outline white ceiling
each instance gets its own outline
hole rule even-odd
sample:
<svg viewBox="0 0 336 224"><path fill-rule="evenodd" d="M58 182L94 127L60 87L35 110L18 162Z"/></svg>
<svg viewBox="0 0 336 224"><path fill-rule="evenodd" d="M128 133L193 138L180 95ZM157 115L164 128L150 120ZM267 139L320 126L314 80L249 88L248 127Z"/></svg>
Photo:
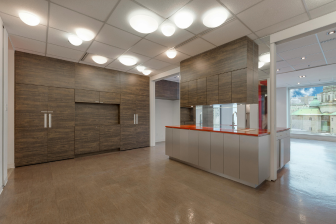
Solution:
<svg viewBox="0 0 336 224"><path fill-rule="evenodd" d="M108 57L109 61L103 67L140 74L134 66L128 67L121 64L117 59L121 55L132 55L139 58L139 63L147 66L153 70L153 75L178 67L180 61L246 35L252 39L260 41L260 52L267 51L267 39L262 38L273 33L326 14L336 10L336 0L330 0L179 0L160 1L156 0L83 0L79 1L59 0L0 0L0 15L10 35L10 38L15 50L57 58L101 67L90 59L91 54L96 54ZM171 37L164 37L160 30L147 35L139 33L130 27L128 20L131 15L139 13L149 15L155 18L161 23L173 21L175 14L180 11L191 11L195 16L195 21L188 29L184 30L177 28L176 33ZM202 14L213 7L224 7L229 10L230 15L226 23L216 29L208 29L202 23ZM91 29L96 35L92 41L85 42L80 46L76 47L70 44L67 40L68 35L74 34L76 28L81 28ZM308 45L302 45L302 50L296 54L305 53L309 59L314 66L323 62L318 54L319 49L307 40ZM281 71L288 71L292 69L300 69L306 65L298 62L283 46L284 51L280 53L286 61L282 63ZM37 14L41 19L41 24L35 27L26 26L18 17L19 11L27 11ZM168 59L163 53L171 47L176 47L178 54L175 59ZM325 53L327 60L336 61L335 56L332 52L326 53L330 48L326 43L320 45L325 46ZM83 62L81 59L86 53L90 53Z"/></svg>

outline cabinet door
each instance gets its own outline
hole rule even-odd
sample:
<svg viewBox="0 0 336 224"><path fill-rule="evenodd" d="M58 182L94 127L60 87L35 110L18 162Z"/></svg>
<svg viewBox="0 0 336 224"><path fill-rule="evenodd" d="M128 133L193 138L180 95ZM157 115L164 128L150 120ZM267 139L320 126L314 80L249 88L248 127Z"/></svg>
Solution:
<svg viewBox="0 0 336 224"><path fill-rule="evenodd" d="M231 134L224 134L224 174L235 178L239 179L239 170L240 160L239 155L240 157L240 152L239 145L240 137L239 135Z"/></svg>
<svg viewBox="0 0 336 224"><path fill-rule="evenodd" d="M199 134L199 166L205 169L210 169L211 158L210 153L211 155L210 144L210 132L204 132L200 131Z"/></svg>
<svg viewBox="0 0 336 224"><path fill-rule="evenodd" d="M141 125L145 126L149 128L149 116L150 112L149 101L149 96L143 95L138 95L136 101L136 109L137 119L136 123L139 125Z"/></svg>
<svg viewBox="0 0 336 224"><path fill-rule="evenodd" d="M111 126L100 126L100 139L99 137L100 142L99 146L100 151L116 149L120 148L120 125L115 125Z"/></svg>
<svg viewBox="0 0 336 224"><path fill-rule="evenodd" d="M165 154L168 156L172 156L173 144L173 129L171 128L166 128L165 131L166 129L165 142Z"/></svg>
<svg viewBox="0 0 336 224"><path fill-rule="evenodd" d="M240 179L249 183L253 184L258 185L259 181L259 148L258 137L247 136L241 135L240 138Z"/></svg>
<svg viewBox="0 0 336 224"><path fill-rule="evenodd" d="M44 115L41 111L48 111L48 87L31 85L20 84L16 84L15 95L16 99L15 104L15 128L44 128Z"/></svg>
<svg viewBox="0 0 336 224"><path fill-rule="evenodd" d="M177 159L180 159L180 129L173 129L173 157Z"/></svg>
<svg viewBox="0 0 336 224"><path fill-rule="evenodd" d="M142 76L136 75L137 82L136 83L136 87L137 91L136 94L140 95L144 95L149 97L149 77L147 76Z"/></svg>
<svg viewBox="0 0 336 224"><path fill-rule="evenodd" d="M198 79L197 82L197 105L206 105L207 103L207 89L206 78L201 78L203 79Z"/></svg>
<svg viewBox="0 0 336 224"><path fill-rule="evenodd" d="M121 95L120 114L120 124L125 125L135 125L135 117L137 106L136 99L136 95L130 94L123 94Z"/></svg>
<svg viewBox="0 0 336 224"><path fill-rule="evenodd" d="M214 75L216 76L207 77L207 95L206 93L207 99L207 105L218 104L218 75Z"/></svg>
<svg viewBox="0 0 336 224"><path fill-rule="evenodd" d="M224 134L222 133L211 133L211 170L219 173L223 173L224 171Z"/></svg>
<svg viewBox="0 0 336 224"><path fill-rule="evenodd" d="M232 102L235 103L246 103L247 101L247 69L240 69L242 70L233 71L232 74Z"/></svg>
<svg viewBox="0 0 336 224"><path fill-rule="evenodd" d="M47 162L47 149L48 133L48 129L44 128L16 128L15 133L15 166L21 166L34 164Z"/></svg>
<svg viewBox="0 0 336 224"><path fill-rule="evenodd" d="M99 126L76 126L75 129L75 153L76 155L88 153L95 152L99 151Z"/></svg>
<svg viewBox="0 0 336 224"><path fill-rule="evenodd" d="M132 124L130 125L121 124L121 150L127 150L137 148L137 143L136 138L137 130L136 126Z"/></svg>
<svg viewBox="0 0 336 224"><path fill-rule="evenodd" d="M120 94L118 93L101 92L100 92L100 103L109 104L120 104Z"/></svg>
<svg viewBox="0 0 336 224"><path fill-rule="evenodd" d="M187 107L188 105L188 90L189 92L188 82L185 82L180 84L180 106L183 107Z"/></svg>
<svg viewBox="0 0 336 224"><path fill-rule="evenodd" d="M189 81L188 86L188 105L197 105L197 81L195 80L193 81Z"/></svg>
<svg viewBox="0 0 336 224"><path fill-rule="evenodd" d="M232 103L231 94L232 96L232 87L231 72L227 72L229 73L224 73L219 75L219 86L218 91L219 89L218 96L218 103L221 104Z"/></svg>
<svg viewBox="0 0 336 224"><path fill-rule="evenodd" d="M65 159L74 158L75 148L74 150L75 143L74 138L75 140L75 132L74 127L65 127L61 128L49 128L48 131L48 161L53 161Z"/></svg>
<svg viewBox="0 0 336 224"><path fill-rule="evenodd" d="M188 147L188 162L195 165L199 165L199 131L190 131L189 129L188 142L189 142Z"/></svg>
<svg viewBox="0 0 336 224"><path fill-rule="evenodd" d="M79 102L94 103L99 103L99 92L95 91L86 90L76 89L75 92L75 102Z"/></svg>
<svg viewBox="0 0 336 224"><path fill-rule="evenodd" d="M184 130L180 129L180 157L179 159L183 161L188 162L188 149L189 139L188 141L189 130Z"/></svg>
<svg viewBox="0 0 336 224"><path fill-rule="evenodd" d="M148 125L144 125L138 124L140 125L136 125L136 148L147 147L150 145L150 140L149 127Z"/></svg>

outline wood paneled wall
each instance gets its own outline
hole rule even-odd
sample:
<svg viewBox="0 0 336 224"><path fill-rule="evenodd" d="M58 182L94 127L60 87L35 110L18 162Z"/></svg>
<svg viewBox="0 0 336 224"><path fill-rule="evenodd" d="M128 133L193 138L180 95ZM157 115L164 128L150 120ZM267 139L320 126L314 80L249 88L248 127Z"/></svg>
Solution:
<svg viewBox="0 0 336 224"><path fill-rule="evenodd" d="M155 98L158 99L175 100L179 100L179 83L166 80L160 80L162 81L157 81L155 84Z"/></svg>

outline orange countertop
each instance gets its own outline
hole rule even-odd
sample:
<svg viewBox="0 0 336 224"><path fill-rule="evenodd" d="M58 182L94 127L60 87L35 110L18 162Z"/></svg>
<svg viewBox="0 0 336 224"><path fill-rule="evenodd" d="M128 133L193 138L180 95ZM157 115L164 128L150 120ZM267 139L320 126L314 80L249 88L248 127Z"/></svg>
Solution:
<svg viewBox="0 0 336 224"><path fill-rule="evenodd" d="M185 129L190 130L203 131L214 132L225 133L242 135L255 136L261 136L268 135L270 134L269 130L263 129L240 129L236 130L220 128L205 127L193 125L181 125L177 126L165 126L168 128ZM289 128L277 128L277 132L280 132L285 131L291 129Z"/></svg>

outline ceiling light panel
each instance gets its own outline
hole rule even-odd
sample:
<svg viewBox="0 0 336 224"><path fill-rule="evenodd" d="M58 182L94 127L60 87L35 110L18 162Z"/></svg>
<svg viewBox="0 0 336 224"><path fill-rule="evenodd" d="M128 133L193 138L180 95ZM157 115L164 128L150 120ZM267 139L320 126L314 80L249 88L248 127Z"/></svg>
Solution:
<svg viewBox="0 0 336 224"><path fill-rule="evenodd" d="M188 31L186 30L180 29L176 27L176 31L175 32L172 36L168 37L164 36L161 31L162 30L158 30L153 33L149 34L146 38L147 39L159 44L160 44L169 48L173 47L193 37L194 35Z"/></svg>
<svg viewBox="0 0 336 224"><path fill-rule="evenodd" d="M107 17L111 11L118 1L119 0L95 0L93 5L92 0L81 0L80 2L76 1L62 0L53 0L53 2L63 6L89 16L95 18L99 20L104 21L108 18Z"/></svg>
<svg viewBox="0 0 336 224"><path fill-rule="evenodd" d="M87 42L83 41L83 43L79 46L75 46L69 43L68 38L71 35L76 35L74 32L73 34L58 30L59 29L49 28L48 35L48 43L52 44L69 48L76 50L82 51L85 52L91 42Z"/></svg>
<svg viewBox="0 0 336 224"><path fill-rule="evenodd" d="M123 55L119 57L118 60L120 63L126 66L133 66L137 64L139 60L135 57L127 55Z"/></svg>
<svg viewBox="0 0 336 224"><path fill-rule="evenodd" d="M126 66L119 62L119 60L115 60L106 67L107 68L113 69L121 71L126 71L130 70L135 66Z"/></svg>
<svg viewBox="0 0 336 224"><path fill-rule="evenodd" d="M155 20L156 20L158 24L161 24L164 20L164 19L151 11L147 9L142 7L138 4L135 3L131 1L120 1L120 2L108 20L107 23L124 30L126 31L142 37L146 35L147 34L140 33L132 28L130 24L130 20L133 16L138 15L144 15L149 16Z"/></svg>
<svg viewBox="0 0 336 224"><path fill-rule="evenodd" d="M172 34L173 36L176 30L176 28L174 24L170 22L166 22L162 24L160 28L161 31L163 35L167 36L168 37L172 36Z"/></svg>
<svg viewBox="0 0 336 224"><path fill-rule="evenodd" d="M89 53L86 57L84 61L87 65L88 64L95 66L104 67L106 66L113 61L113 59L107 58L105 59L107 59L106 63L102 64L98 64L94 61L92 57L95 56L100 56L102 55L94 54Z"/></svg>
<svg viewBox="0 0 336 224"><path fill-rule="evenodd" d="M46 43L41 41L34 40L27 38L22 37L13 35L10 35L10 38L12 42L15 47L15 50L22 51L35 54L45 54L45 51Z"/></svg>
<svg viewBox="0 0 336 224"><path fill-rule="evenodd" d="M36 26L40 24L40 20L39 16L38 16L35 14L28 12L19 12L19 17L22 21L23 22L27 25L32 26Z"/></svg>
<svg viewBox="0 0 336 224"><path fill-rule="evenodd" d="M83 43L82 39L80 39L77 35L71 34L68 35L68 40L70 43L71 44L75 46L79 46Z"/></svg>
<svg viewBox="0 0 336 224"><path fill-rule="evenodd" d="M130 49L130 51L144 55L150 57L154 57L165 51L166 51L166 47L163 46L147 40L145 39L143 39Z"/></svg>
<svg viewBox="0 0 336 224"><path fill-rule="evenodd" d="M181 61L186 59L190 57L190 56L187 55L183 53L178 51L176 57L172 59L168 58L165 52L156 57L155 59L159 59L158 60L166 62L172 64L178 64L178 66Z"/></svg>
<svg viewBox="0 0 336 224"><path fill-rule="evenodd" d="M90 47L87 51L88 53L100 55L109 58L114 59L118 57L124 53L125 51L125 50L111 46L95 41L94 41Z"/></svg>
<svg viewBox="0 0 336 224"><path fill-rule="evenodd" d="M183 53L193 56L203 52L211 49L215 47L215 45L213 45L203 40L198 38L178 48L177 49L177 50L182 52Z"/></svg>
<svg viewBox="0 0 336 224"><path fill-rule="evenodd" d="M142 64L147 61L151 59L150 58L136 53L129 51L128 51L124 54L127 55L132 56L138 59L137 65L138 64ZM119 64L119 61L118 62Z"/></svg>
<svg viewBox="0 0 336 224"><path fill-rule="evenodd" d="M69 33L71 33L76 34L76 30L81 28L86 29L94 33L94 37L98 32L101 27L102 27L103 23L89 17L73 11L59 6L54 4L50 3L50 18L49 27L54 28L65 31Z"/></svg>
<svg viewBox="0 0 336 224"><path fill-rule="evenodd" d="M68 60L75 61L79 61L85 52L72 49L58 46L52 44L48 44L47 53L47 55L51 55Z"/></svg>
<svg viewBox="0 0 336 224"><path fill-rule="evenodd" d="M237 15L241 21L254 31L257 31L283 21L291 18L297 16L306 12L301 0L283 0L279 1L275 0L268 1L263 1L256 5L251 7Z"/></svg>
<svg viewBox="0 0 336 224"><path fill-rule="evenodd" d="M202 20L204 25L209 28L215 28L223 24L227 19L229 15L229 11L221 7L220 8L216 8L208 10L203 16Z"/></svg>
<svg viewBox="0 0 336 224"><path fill-rule="evenodd" d="M8 33L24 37L30 38L35 40L44 41L46 40L46 26L41 25L33 26L29 26L22 22L19 18L2 13L0 13L0 15L6 27L6 29Z"/></svg>
<svg viewBox="0 0 336 224"><path fill-rule="evenodd" d="M129 22L132 28L138 32L143 34L147 34L152 33L158 29L159 25L155 18L154 18L150 16L141 14L136 14L138 15L132 15L129 20Z"/></svg>
<svg viewBox="0 0 336 224"><path fill-rule="evenodd" d="M32 13L36 15L40 18L40 24L45 25L47 25L48 15L48 2L46 1L37 1L17 0L3 0L5 1L0 1L0 7L1 11L13 16L18 17L20 12L28 12Z"/></svg>

